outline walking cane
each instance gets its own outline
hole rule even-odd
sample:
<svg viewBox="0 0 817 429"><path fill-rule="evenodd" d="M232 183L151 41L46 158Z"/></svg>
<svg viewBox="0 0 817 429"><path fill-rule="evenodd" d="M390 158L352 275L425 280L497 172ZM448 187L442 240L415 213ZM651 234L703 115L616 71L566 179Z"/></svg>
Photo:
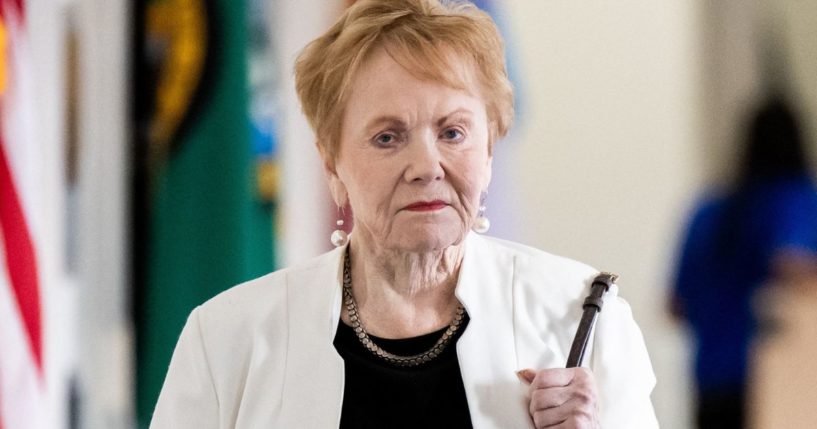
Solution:
<svg viewBox="0 0 817 429"><path fill-rule="evenodd" d="M603 295L617 279L618 275L606 272L602 272L593 279L590 293L585 300L583 306L584 311L570 350L566 367L571 368L581 366L592 329L596 321L597 315L601 310L603 305Z"/></svg>

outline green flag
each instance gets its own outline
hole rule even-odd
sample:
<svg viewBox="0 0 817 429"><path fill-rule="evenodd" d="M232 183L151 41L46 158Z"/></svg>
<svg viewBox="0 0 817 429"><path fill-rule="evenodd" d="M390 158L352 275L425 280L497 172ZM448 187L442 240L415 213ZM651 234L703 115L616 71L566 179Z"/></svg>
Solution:
<svg viewBox="0 0 817 429"><path fill-rule="evenodd" d="M156 0L144 2L140 19L144 26L145 47L137 47L138 55L148 54L137 67L142 86L137 89L137 125L143 132L136 142L141 145L142 170L137 175L136 231L134 303L137 344L137 415L140 427L147 427L177 339L189 312L196 306L231 286L271 271L273 266L272 204L259 196L248 108L246 6L244 0Z"/></svg>

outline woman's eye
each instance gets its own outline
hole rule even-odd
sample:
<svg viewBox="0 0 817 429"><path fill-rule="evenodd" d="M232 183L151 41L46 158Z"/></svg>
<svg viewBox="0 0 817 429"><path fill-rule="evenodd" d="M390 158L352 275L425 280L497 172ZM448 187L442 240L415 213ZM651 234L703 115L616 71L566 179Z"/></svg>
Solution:
<svg viewBox="0 0 817 429"><path fill-rule="evenodd" d="M396 142L396 138L394 135L390 134L381 134L375 137L375 141L378 145L383 146L387 146L391 145Z"/></svg>
<svg viewBox="0 0 817 429"><path fill-rule="evenodd" d="M464 136L462 132L457 129L453 128L451 129L447 129L443 132L441 137L446 140L452 140L457 141L461 140Z"/></svg>

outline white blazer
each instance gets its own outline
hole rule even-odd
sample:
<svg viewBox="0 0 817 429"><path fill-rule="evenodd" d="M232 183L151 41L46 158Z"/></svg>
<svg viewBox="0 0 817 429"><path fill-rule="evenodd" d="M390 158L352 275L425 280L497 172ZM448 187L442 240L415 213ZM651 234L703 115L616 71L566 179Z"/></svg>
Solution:
<svg viewBox="0 0 817 429"><path fill-rule="evenodd" d="M338 428L344 391L344 363L332 344L340 317L343 248L338 248L297 267L284 269L230 289L192 311L177 343L150 427L156 429ZM563 367L582 313L582 302L597 271L585 265L522 245L472 234L468 236L456 294L472 319L455 346L474 428L533 428L528 409L528 386L517 377L517 370ZM593 371L597 384L602 428L658 428L649 395L656 381L640 330L634 322L628 304L618 296L615 284L608 292L584 361Z"/></svg>

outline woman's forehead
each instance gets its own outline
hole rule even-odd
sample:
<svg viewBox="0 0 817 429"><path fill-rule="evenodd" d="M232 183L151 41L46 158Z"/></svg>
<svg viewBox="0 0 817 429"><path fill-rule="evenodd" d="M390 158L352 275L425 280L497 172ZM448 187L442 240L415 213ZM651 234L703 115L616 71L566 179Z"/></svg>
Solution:
<svg viewBox="0 0 817 429"><path fill-rule="evenodd" d="M373 72L389 71L393 73L398 70L402 74L409 74L418 80L432 82L473 93L478 93L477 70L471 57L461 52L457 52L451 47L444 45L436 45L432 48L420 48L391 43L384 41L369 52L361 65L361 69L368 68Z"/></svg>
<svg viewBox="0 0 817 429"><path fill-rule="evenodd" d="M344 121L344 128L358 129L363 128L380 127L384 125L407 125L419 122L444 122L455 117L474 120L485 117L485 106L481 99L470 93L435 82L420 80L407 73L388 73L389 69L372 69L371 80L362 75L361 84L352 91L345 110Z"/></svg>
<svg viewBox="0 0 817 429"><path fill-rule="evenodd" d="M435 79L432 73L428 71L411 70L384 49L379 49L363 63L353 79L346 108L354 109L361 104L370 108L378 106L382 109L397 109L405 103L412 107L424 107L435 110L439 109L448 110L455 108L449 106L471 102L476 98L480 98L478 89L470 77L454 80L450 79ZM452 69L461 67L455 64ZM426 106L418 106L418 104L426 104Z"/></svg>

